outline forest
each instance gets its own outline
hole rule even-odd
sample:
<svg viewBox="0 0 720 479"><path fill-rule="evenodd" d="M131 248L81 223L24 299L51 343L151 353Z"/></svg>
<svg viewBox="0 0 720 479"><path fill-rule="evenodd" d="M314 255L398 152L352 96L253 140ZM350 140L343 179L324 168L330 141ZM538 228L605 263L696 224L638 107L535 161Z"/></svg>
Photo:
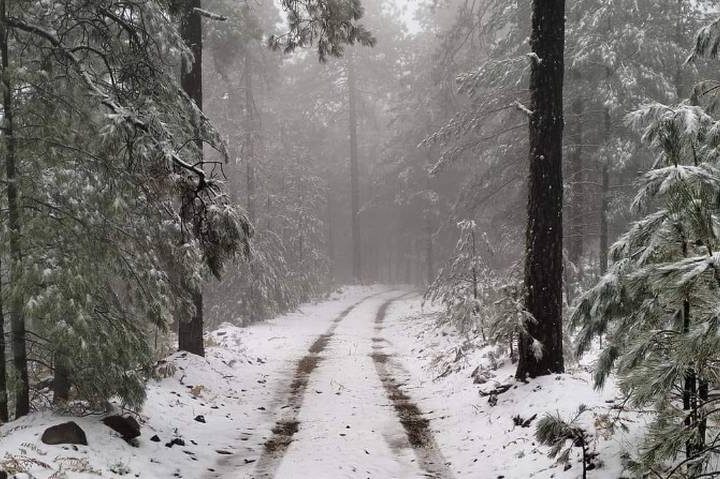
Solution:
<svg viewBox="0 0 720 479"><path fill-rule="evenodd" d="M372 478L589 479L720 479L720 7L712 0L34 0L0 0L0 479L88 479L94 477L300 479Z"/></svg>

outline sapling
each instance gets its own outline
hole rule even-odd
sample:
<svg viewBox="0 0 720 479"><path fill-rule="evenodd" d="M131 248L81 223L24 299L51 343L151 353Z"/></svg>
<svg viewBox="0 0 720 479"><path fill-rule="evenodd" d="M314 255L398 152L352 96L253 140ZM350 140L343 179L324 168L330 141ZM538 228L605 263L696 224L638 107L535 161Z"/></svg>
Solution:
<svg viewBox="0 0 720 479"><path fill-rule="evenodd" d="M579 423L579 418L588 410L586 406L581 404L573 418L567 421L561 417L559 413L552 414L548 413L537 423L535 434L536 439L543 445L551 447L548 456L552 458L557 458L557 462L565 465L567 470L570 466L570 455L573 448L580 448L582 453L583 479L587 479L587 471L595 469L595 460L597 453L591 452L590 447L593 439Z"/></svg>

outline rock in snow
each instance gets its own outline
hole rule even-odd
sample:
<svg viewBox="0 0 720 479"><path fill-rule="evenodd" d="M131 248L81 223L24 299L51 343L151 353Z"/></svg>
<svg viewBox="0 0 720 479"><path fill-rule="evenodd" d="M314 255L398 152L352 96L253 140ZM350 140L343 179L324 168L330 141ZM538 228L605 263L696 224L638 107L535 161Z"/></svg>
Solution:
<svg viewBox="0 0 720 479"><path fill-rule="evenodd" d="M121 435L123 439L128 440L141 436L140 425L132 416L125 416L115 415L107 417L102 420L103 423Z"/></svg>
<svg viewBox="0 0 720 479"><path fill-rule="evenodd" d="M88 443L85 433L75 422L71 421L50 427L45 430L41 438L42 442L49 445L68 444L76 444L87 445Z"/></svg>

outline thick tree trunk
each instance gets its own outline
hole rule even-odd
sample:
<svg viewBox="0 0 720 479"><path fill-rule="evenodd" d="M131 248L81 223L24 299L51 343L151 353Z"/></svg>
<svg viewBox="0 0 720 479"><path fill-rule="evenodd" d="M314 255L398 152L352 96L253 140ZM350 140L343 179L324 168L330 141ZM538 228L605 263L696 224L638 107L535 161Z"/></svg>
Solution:
<svg viewBox="0 0 720 479"><path fill-rule="evenodd" d="M195 61L191 64L183 59L181 74L181 87L196 104L199 109L203 108L202 86L202 30L201 15L194 9L201 8L201 0L182 0L182 6L180 31L182 39L192 52ZM199 287L190 292L195 309L190 321L180 321L178 330L179 342L179 349L185 351L204 357L203 329L203 302L202 293ZM202 163L203 151L203 142L197 139L196 143L199 157L198 162Z"/></svg>
<svg viewBox="0 0 720 479"><path fill-rule="evenodd" d="M6 73L9 67L8 34L6 11L6 0L0 0L0 53L2 57L3 89L3 110L4 114L3 131L6 148L5 169L7 185L7 198L10 260L9 289L12 290L13 282L18 280L22 270L22 257L20 245L20 207L18 195L18 185L19 177L16 167L16 139L14 135L14 117L12 91L9 77ZM28 414L30 409L29 398L29 381L27 360L25 320L22 310L22 301L14 294L9 304L9 312L12 334L13 363L19 382L16 391L15 413L17 418Z"/></svg>
<svg viewBox="0 0 720 479"><path fill-rule="evenodd" d="M203 336L203 297L201 291L192 291L192 298L195 309L190 321L179 321L179 350L189 352L201 356L205 355Z"/></svg>
<svg viewBox="0 0 720 479"><path fill-rule="evenodd" d="M253 87L252 78L252 66L250 53L246 51L245 58L245 95L246 117L246 147L245 151L246 171L247 205L247 209L248 215L251 221L255 221L256 215L256 194L255 137L256 133L255 128Z"/></svg>
<svg viewBox="0 0 720 479"><path fill-rule="evenodd" d="M1 273L2 269L0 266L0 424L3 423L8 422L9 418L8 405L7 382L6 368L5 333L4 325L5 320L3 311Z"/></svg>
<svg viewBox="0 0 720 479"><path fill-rule="evenodd" d="M527 322L527 334L523 334L519 342L519 359L516 377L520 380L564 371L562 339L562 217L563 195L562 166L564 52L565 0L533 0L531 47L535 57L532 64L530 83L531 111L529 134L530 153L529 191L525 270L525 307L535 320ZM533 345L538 340L543 351L538 355Z"/></svg>
<svg viewBox="0 0 720 479"><path fill-rule="evenodd" d="M351 224L353 250L353 278L355 282L362 282L361 246L360 242L359 211L360 196L359 187L358 149L357 138L357 95L354 60L352 51L347 57L348 93L349 117L350 149L351 203L352 226Z"/></svg>

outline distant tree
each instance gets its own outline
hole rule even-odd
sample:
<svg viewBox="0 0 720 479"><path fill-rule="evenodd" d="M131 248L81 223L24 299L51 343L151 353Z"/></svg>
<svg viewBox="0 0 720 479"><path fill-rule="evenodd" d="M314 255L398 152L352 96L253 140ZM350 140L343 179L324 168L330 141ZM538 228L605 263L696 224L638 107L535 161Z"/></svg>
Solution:
<svg viewBox="0 0 720 479"><path fill-rule="evenodd" d="M353 278L355 282L362 283L362 273L361 268L362 264L359 217L360 201L358 155L358 145L357 90L355 68L355 62L352 52L346 61L348 107L348 117L350 148L351 217L351 226L353 249Z"/></svg>

